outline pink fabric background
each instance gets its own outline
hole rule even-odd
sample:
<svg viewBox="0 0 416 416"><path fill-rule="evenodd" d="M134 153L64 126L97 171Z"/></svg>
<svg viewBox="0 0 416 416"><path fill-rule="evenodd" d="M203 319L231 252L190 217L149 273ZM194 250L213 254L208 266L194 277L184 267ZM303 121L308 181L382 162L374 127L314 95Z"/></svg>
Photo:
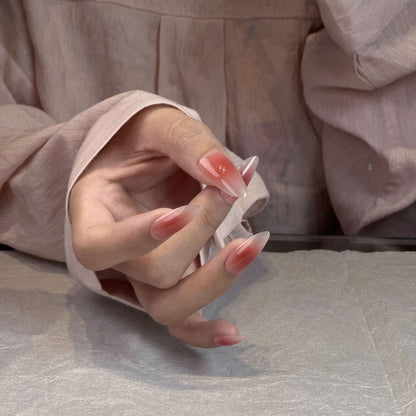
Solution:
<svg viewBox="0 0 416 416"><path fill-rule="evenodd" d="M270 202L264 211L253 219L254 228L279 233L313 234L333 232L339 223L345 233L370 232L378 234L415 235L416 163L416 2L411 0L320 1L212 0L149 1L141 0L43 0L5 1L0 6L0 241L36 255L69 262L74 275L98 290L96 277L81 269L71 254L69 224L64 231L65 196L83 168L131 115L148 105L169 100L194 117L200 117L228 147L243 158L256 154L260 157L259 170L270 192ZM246 201L237 206L221 233L221 239L233 229L256 200L268 197L258 177Z"/></svg>

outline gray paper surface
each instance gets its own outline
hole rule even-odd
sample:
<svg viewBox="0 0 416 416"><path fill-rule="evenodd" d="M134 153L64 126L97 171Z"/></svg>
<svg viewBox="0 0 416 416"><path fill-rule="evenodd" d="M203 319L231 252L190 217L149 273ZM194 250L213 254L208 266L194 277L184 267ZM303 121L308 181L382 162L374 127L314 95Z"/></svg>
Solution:
<svg viewBox="0 0 416 416"><path fill-rule="evenodd" d="M205 309L205 316L226 318L234 322L246 338L239 346L206 350L186 346L171 338L165 329L152 321L146 314L90 292L69 277L63 265L10 251L0 253L0 409L1 415L193 415L346 415L416 415L416 253L371 253L316 251L301 251L290 253L264 253L251 265L232 289Z"/></svg>

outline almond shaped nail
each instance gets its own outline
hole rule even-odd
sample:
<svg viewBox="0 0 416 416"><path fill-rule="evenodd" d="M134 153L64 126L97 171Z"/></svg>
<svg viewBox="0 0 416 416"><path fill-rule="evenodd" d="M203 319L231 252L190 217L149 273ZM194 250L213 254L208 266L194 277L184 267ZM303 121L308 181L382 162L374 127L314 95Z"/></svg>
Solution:
<svg viewBox="0 0 416 416"><path fill-rule="evenodd" d="M259 160L258 156L253 156L244 160L240 166L239 165L238 169L246 185L248 185L248 184L252 178L257 167L258 166Z"/></svg>
<svg viewBox="0 0 416 416"><path fill-rule="evenodd" d="M236 197L244 197L247 193L247 188L238 170L229 158L223 153L217 150L212 150L202 157L199 162L199 166L202 172L220 189L230 195Z"/></svg>
<svg viewBox="0 0 416 416"><path fill-rule="evenodd" d="M266 244L270 236L270 232L266 231L254 235L248 239L235 249L227 258L225 262L225 268L233 275L241 273L259 254Z"/></svg>
<svg viewBox="0 0 416 416"><path fill-rule="evenodd" d="M198 215L201 210L201 207L197 205L184 205L173 210L163 215L157 219L153 222L150 228L150 232L153 238L157 240L161 240L165 239L169 237L187 225L194 218Z"/></svg>
<svg viewBox="0 0 416 416"><path fill-rule="evenodd" d="M259 159L257 156L253 156L246 159L239 165L237 169L239 172L245 184L248 185L252 178L258 165ZM222 191L222 196L224 200L230 204L232 204L239 198L230 195Z"/></svg>

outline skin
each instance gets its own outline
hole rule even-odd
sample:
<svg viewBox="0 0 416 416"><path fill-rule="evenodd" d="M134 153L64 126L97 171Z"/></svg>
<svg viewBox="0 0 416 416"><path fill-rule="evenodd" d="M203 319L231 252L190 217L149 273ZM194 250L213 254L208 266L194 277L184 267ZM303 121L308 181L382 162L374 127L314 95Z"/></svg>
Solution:
<svg viewBox="0 0 416 416"><path fill-rule="evenodd" d="M203 267L198 264L198 253L225 218L236 198L228 195L229 189L208 174L199 164L202 157L215 151L225 154L223 146L203 123L193 120L177 109L167 106L153 106L141 111L125 125L91 163L72 189L69 202L69 212L72 228L74 253L84 266L95 271L111 268L120 272L124 277L118 280L103 281L103 288L113 294L130 299L136 298L154 320L166 326L173 337L188 344L206 348L236 344L243 339L232 323L221 319L209 321L202 317L200 309L225 292L238 278L239 273L227 271L226 260L246 240L240 239L231 242ZM182 219L186 225L167 239L159 240L151 234L152 224L172 209L187 204L201 207ZM201 192L199 181L209 186ZM236 172L224 173L233 176L230 180L236 181ZM253 260L259 251L258 247L252 250ZM191 273L183 280L184 272Z"/></svg>

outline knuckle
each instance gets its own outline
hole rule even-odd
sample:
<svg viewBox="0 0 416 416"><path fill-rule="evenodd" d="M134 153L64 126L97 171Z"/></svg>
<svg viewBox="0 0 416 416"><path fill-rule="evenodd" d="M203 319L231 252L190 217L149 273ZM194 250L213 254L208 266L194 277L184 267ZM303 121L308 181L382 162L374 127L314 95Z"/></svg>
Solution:
<svg viewBox="0 0 416 416"><path fill-rule="evenodd" d="M171 315L165 310L164 310L163 306L156 295L156 297L152 297L152 300L148 301L145 308L148 313L153 320L158 323L165 326L171 325L173 321Z"/></svg>
<svg viewBox="0 0 416 416"><path fill-rule="evenodd" d="M164 326L168 326L173 324L174 322L168 315L162 312L158 311L157 313L152 316L151 314L151 316L154 321Z"/></svg>
<svg viewBox="0 0 416 416"><path fill-rule="evenodd" d="M125 231L123 235L123 246L127 251L133 255L139 252L143 252L147 251L149 244L146 244L146 241L142 241L138 236L139 235L136 228L134 227L126 227Z"/></svg>
<svg viewBox="0 0 416 416"><path fill-rule="evenodd" d="M161 274L161 275L152 276L151 280L151 284L155 287L159 289L163 289L165 290L171 288L176 285L177 281L177 279L173 279Z"/></svg>
<svg viewBox="0 0 416 416"><path fill-rule="evenodd" d="M222 219L218 218L217 213L215 213L208 209L204 209L203 213L200 215L199 219L201 227L209 232L213 232L214 231L218 228L222 221Z"/></svg>
<svg viewBox="0 0 416 416"><path fill-rule="evenodd" d="M147 267L147 273L149 284L159 289L167 289L171 288L177 284L180 278L176 277L177 275L175 268L172 264L168 265L167 262L160 258L156 259L152 256L150 256Z"/></svg>
<svg viewBox="0 0 416 416"><path fill-rule="evenodd" d="M79 238L74 239L72 245L74 253L77 259L81 264L83 266L87 269L92 270L98 270L99 268L97 263L91 253L91 244L88 237L81 237L83 238L77 237Z"/></svg>
<svg viewBox="0 0 416 416"><path fill-rule="evenodd" d="M178 120L171 126L169 134L169 141L175 143L179 144L186 145L190 142L197 136L205 134L210 133L209 128L203 123L188 116L184 116Z"/></svg>

